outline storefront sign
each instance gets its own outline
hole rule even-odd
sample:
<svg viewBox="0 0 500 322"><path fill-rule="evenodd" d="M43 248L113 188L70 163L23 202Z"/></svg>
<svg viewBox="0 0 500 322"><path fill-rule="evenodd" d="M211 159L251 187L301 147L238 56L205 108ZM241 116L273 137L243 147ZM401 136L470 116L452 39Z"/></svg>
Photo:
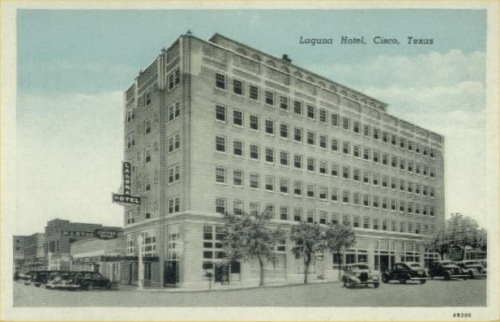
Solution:
<svg viewBox="0 0 500 322"><path fill-rule="evenodd" d="M112 194L112 201L117 203L121 203L132 204L140 205L140 197L133 196L129 196L116 194Z"/></svg>
<svg viewBox="0 0 500 322"><path fill-rule="evenodd" d="M110 239L114 239L118 237L118 231L112 230L96 229L94 232L94 237L98 237L97 238L106 240Z"/></svg>
<svg viewBox="0 0 500 322"><path fill-rule="evenodd" d="M61 235L64 236L85 237L94 237L94 232L92 231L61 231Z"/></svg>

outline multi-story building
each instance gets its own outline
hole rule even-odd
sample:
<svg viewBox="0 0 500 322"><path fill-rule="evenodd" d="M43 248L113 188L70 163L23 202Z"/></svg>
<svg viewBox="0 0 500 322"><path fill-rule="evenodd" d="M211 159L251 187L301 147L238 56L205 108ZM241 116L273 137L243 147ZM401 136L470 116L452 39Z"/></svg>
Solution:
<svg viewBox="0 0 500 322"><path fill-rule="evenodd" d="M351 225L357 233L357 245L345 252L345 262L365 261L376 270L399 260L423 261L428 257L422 243L423 237L436 231L444 222L444 136L390 115L386 104L296 65L286 56L279 58L216 34L207 41L188 35L181 36L138 75L134 84L124 93L125 159L133 164L132 192L141 198L141 204L125 206L124 219L127 256L137 254L137 235L143 235L143 254L160 259L145 265L145 278L152 280L151 285L175 285L192 288L205 282L204 272L228 272L232 282L257 280L259 265L247 262L224 265L221 240L223 212L258 213L265 210L274 212L273 224L290 227L300 221ZM286 240L277 247L277 259L266 267L266 277L293 279L302 273L302 261L292 256L290 241ZM326 278L336 276L333 268L339 261L330 254L316 257L311 273Z"/></svg>
<svg viewBox="0 0 500 322"><path fill-rule="evenodd" d="M19 236L13 236L13 250L14 266L14 270L17 271L21 271L25 261L25 245L26 241L28 238L28 236L21 236L17 235Z"/></svg>

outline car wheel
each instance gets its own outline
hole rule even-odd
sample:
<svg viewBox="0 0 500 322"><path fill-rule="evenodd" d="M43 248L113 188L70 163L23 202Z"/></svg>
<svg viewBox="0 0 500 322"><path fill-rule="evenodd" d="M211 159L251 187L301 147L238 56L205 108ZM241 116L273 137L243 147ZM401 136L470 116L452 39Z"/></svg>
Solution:
<svg viewBox="0 0 500 322"><path fill-rule="evenodd" d="M379 283L374 283L374 288L378 288L379 287Z"/></svg>
<svg viewBox="0 0 500 322"><path fill-rule="evenodd" d="M94 290L94 284L91 282L89 282L87 286L87 290Z"/></svg>
<svg viewBox="0 0 500 322"><path fill-rule="evenodd" d="M429 278L434 279L434 276L431 274L428 275L431 277Z"/></svg>
<svg viewBox="0 0 500 322"><path fill-rule="evenodd" d="M405 277L401 277L399 280L401 284L406 284L406 278Z"/></svg>
<svg viewBox="0 0 500 322"><path fill-rule="evenodd" d="M470 279L474 279L475 277L473 271L469 271L469 275Z"/></svg>
<svg viewBox="0 0 500 322"><path fill-rule="evenodd" d="M444 275L443 274L445 280L450 280L450 278L451 278L449 273L447 272L445 272Z"/></svg>
<svg viewBox="0 0 500 322"><path fill-rule="evenodd" d="M346 283L346 288L352 288L354 287L354 283L352 281L348 280Z"/></svg>
<svg viewBox="0 0 500 322"><path fill-rule="evenodd" d="M426 282L426 280L425 279L421 279L420 282L420 284L425 284Z"/></svg>
<svg viewBox="0 0 500 322"><path fill-rule="evenodd" d="M390 279L388 275L387 274L383 274L382 277L382 282L386 284L387 283L388 283Z"/></svg>

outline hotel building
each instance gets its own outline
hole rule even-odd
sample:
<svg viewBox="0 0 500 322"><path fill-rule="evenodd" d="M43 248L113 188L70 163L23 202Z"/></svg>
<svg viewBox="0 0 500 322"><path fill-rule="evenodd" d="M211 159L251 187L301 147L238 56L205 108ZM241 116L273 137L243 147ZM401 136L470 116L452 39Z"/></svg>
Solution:
<svg viewBox="0 0 500 322"><path fill-rule="evenodd" d="M143 255L157 259L145 262L145 278L151 286L172 285L183 287L203 287L209 284L205 272L214 272L216 282L229 279L231 283L258 283L258 264L249 262L224 264L221 239L223 213L259 213L265 210L274 212L273 224L289 229L300 221L351 225L357 233L357 244L345 252L344 262L366 262L374 269L381 269L401 260L424 262L435 255L426 253L422 240L444 224L444 137L388 114L387 104L295 65L286 55L278 58L217 34L205 41L188 34L180 37L137 76L134 83L124 94L124 160L132 164L132 194L141 198L141 205L125 205L124 220L125 251L128 256L138 255L137 236L143 235ZM266 279L301 279L304 262L291 254L291 243L287 238L276 249L276 260L266 266ZM336 279L339 260L326 252L318 255L310 272L311 278Z"/></svg>

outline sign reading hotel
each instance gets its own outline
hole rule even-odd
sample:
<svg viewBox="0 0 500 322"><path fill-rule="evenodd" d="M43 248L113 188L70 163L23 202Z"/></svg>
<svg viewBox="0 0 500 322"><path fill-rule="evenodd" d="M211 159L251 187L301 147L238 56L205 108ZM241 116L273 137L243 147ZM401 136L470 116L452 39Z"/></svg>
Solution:
<svg viewBox="0 0 500 322"><path fill-rule="evenodd" d="M122 170L123 180L123 194L112 194L112 201L116 203L131 204L140 205L140 197L136 196L132 196L131 191L131 177L132 167L130 162L123 162Z"/></svg>

